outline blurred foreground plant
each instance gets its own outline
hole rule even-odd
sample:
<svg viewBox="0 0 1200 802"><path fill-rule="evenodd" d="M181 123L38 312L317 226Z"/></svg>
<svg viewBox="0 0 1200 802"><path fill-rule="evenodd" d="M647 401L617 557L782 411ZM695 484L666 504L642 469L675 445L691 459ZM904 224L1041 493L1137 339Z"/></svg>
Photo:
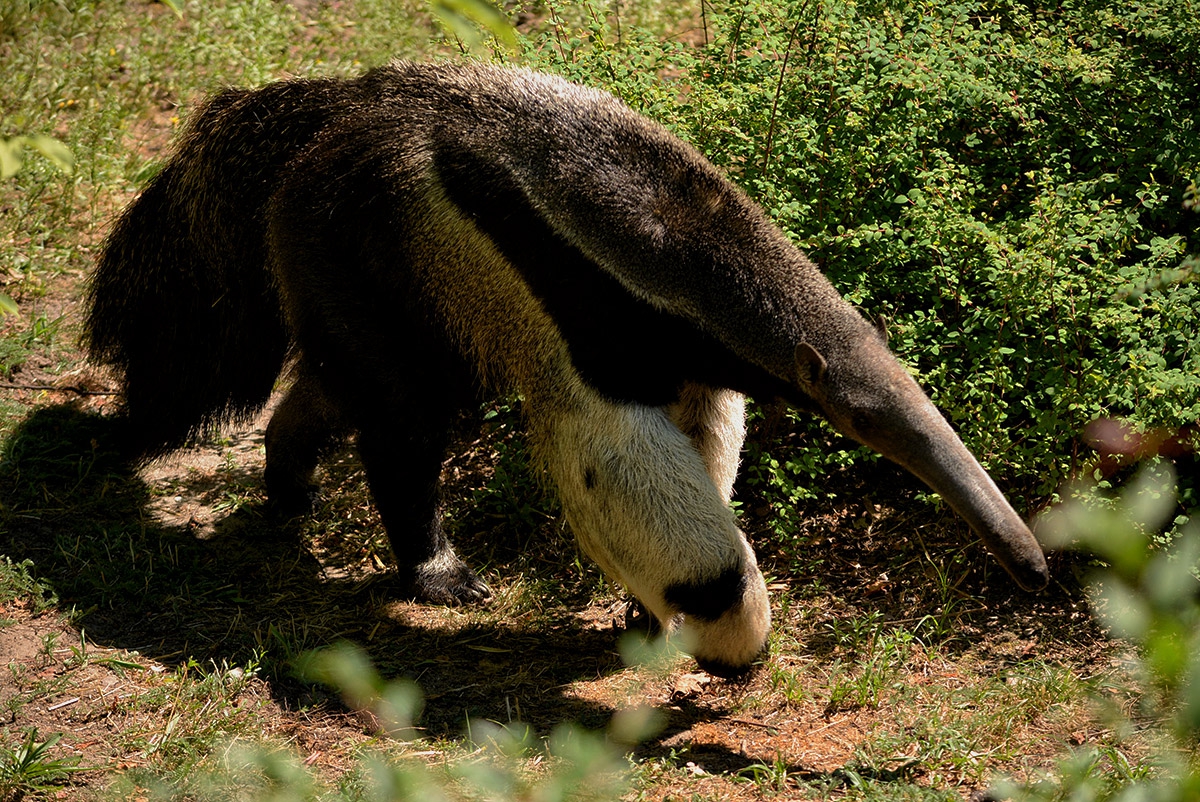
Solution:
<svg viewBox="0 0 1200 802"><path fill-rule="evenodd" d="M1141 765L1131 765L1119 749L1077 751L1060 764L1057 776L1023 785L1007 782L997 787L1000 797L1026 801L1043 800L1188 802L1200 799L1200 595L1197 571L1200 561L1200 521L1176 515L1175 474L1169 467L1144 467L1111 504L1084 493L1042 517L1038 533L1048 545L1080 549L1095 555L1102 562L1089 579L1094 616L1116 637L1135 647L1127 669L1139 692L1138 705L1132 713L1109 704L1109 725L1120 739L1148 725L1161 727L1167 736L1168 745ZM1153 536L1167 527L1179 531L1168 548L1153 549Z"/></svg>
<svg viewBox="0 0 1200 802"><path fill-rule="evenodd" d="M547 738L539 738L532 728L520 722L469 721L462 755L445 753L435 766L392 748L384 741L361 753L358 765L343 779L336 794L323 793L314 773L291 751L260 744L234 744L227 751L221 768L187 791L189 798L273 800L277 802L323 799L359 799L374 802L440 802L459 799L526 800L533 802L564 802L568 800L616 800L627 788L630 767L624 750L653 733L659 722L652 708L637 707L616 712L606 733L587 731L570 722L557 725ZM393 742L418 739L420 734L414 724L422 709L421 690L409 680L384 682L361 650L349 643L307 655L297 666L302 677L337 688L348 707L357 711L369 728ZM674 647L636 649L624 643L626 660L652 664L662 656L678 654Z"/></svg>

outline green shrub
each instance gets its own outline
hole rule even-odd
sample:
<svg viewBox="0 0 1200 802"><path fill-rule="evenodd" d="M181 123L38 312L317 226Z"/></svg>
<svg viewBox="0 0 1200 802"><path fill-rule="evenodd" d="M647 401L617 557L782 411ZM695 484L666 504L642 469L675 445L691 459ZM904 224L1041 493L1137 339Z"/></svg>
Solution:
<svg viewBox="0 0 1200 802"><path fill-rule="evenodd" d="M577 30L561 25L534 46L535 63L607 87L694 143L752 195L825 269L840 291L870 314L888 318L893 348L909 364L985 465L1010 487L1044 496L1092 457L1077 435L1100 416L1126 417L1143 426L1179 426L1200 420L1200 292L1195 284L1162 284L1155 277L1180 266L1197 220L1183 202L1199 172L1200 12L1194 4L1163 0L1142 3L988 0L949 3L744 0L705 4L707 45L658 44L592 14ZM808 488L826 471L828 459L799 457L779 443L766 443L753 459L777 487Z"/></svg>

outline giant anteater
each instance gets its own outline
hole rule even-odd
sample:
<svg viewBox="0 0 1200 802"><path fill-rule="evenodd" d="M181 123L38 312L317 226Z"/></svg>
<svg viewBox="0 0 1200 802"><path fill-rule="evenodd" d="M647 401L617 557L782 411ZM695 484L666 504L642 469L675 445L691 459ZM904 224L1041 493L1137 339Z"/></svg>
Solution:
<svg viewBox="0 0 1200 802"><path fill-rule="evenodd" d="M908 468L949 501L1022 587L1037 589L1047 584L1046 560L1030 532L875 331L749 199L693 149L607 94L534 72L489 66L393 64L352 80L298 80L218 94L197 111L174 156L113 229L91 285L86 337L93 357L120 371L133 448L145 459L171 451L201 431L260 410L289 362L295 379L268 426L265 479L271 502L290 512L306 508L319 455L329 443L352 433L400 568L417 597L445 602L480 600L488 589L457 556L443 533L438 507L439 473L452 423L486 391L519 390L535 456L558 490L567 519L584 550L667 626L688 629L700 665L723 675L746 670L765 646L770 616L763 578L728 505L744 434L743 394L815 406L840 430Z"/></svg>

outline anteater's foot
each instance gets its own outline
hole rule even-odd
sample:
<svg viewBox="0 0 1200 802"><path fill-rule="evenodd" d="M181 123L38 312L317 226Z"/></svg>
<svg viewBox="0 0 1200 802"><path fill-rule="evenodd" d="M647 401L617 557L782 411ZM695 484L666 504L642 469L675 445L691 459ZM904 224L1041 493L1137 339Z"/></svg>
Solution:
<svg viewBox="0 0 1200 802"><path fill-rule="evenodd" d="M662 634L663 630L660 622L636 597L630 596L626 599L625 618L625 631L642 633L648 639Z"/></svg>
<svg viewBox="0 0 1200 802"><path fill-rule="evenodd" d="M406 595L419 601L450 606L477 604L489 600L492 594L488 585L451 550L447 550L406 572L402 568L401 577L406 575Z"/></svg>
<svg viewBox="0 0 1200 802"><path fill-rule="evenodd" d="M314 484L284 484L267 482L268 493L267 512L277 521L286 521L311 514L318 505L320 495L318 486Z"/></svg>

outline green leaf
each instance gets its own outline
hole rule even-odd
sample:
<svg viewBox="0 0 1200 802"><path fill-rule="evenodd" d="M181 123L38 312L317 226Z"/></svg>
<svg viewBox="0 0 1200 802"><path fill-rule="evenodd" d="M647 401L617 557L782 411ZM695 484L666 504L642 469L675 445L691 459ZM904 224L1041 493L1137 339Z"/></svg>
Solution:
<svg viewBox="0 0 1200 802"><path fill-rule="evenodd" d="M9 139L0 139L0 179L6 179L16 174L20 169L22 162L20 151L24 145L24 137L16 137Z"/></svg>
<svg viewBox="0 0 1200 802"><path fill-rule="evenodd" d="M19 311L18 305L11 297L4 293L0 293L0 317L7 315L16 315Z"/></svg>
<svg viewBox="0 0 1200 802"><path fill-rule="evenodd" d="M514 49L517 45L517 34L507 16L498 8L485 0L431 0L431 9L440 22L456 36L469 46L479 44L483 39L480 29L489 33L504 47Z"/></svg>
<svg viewBox="0 0 1200 802"><path fill-rule="evenodd" d="M26 147L32 148L40 153L59 169L68 173L72 171L74 160L71 151L60 141L45 135L36 134L13 137L8 139L0 139L0 180L9 178L19 172L24 162L21 151Z"/></svg>
<svg viewBox="0 0 1200 802"><path fill-rule="evenodd" d="M74 158L70 150L60 141L46 135L36 134L26 137L27 144L48 159L59 169L68 174L73 170Z"/></svg>

